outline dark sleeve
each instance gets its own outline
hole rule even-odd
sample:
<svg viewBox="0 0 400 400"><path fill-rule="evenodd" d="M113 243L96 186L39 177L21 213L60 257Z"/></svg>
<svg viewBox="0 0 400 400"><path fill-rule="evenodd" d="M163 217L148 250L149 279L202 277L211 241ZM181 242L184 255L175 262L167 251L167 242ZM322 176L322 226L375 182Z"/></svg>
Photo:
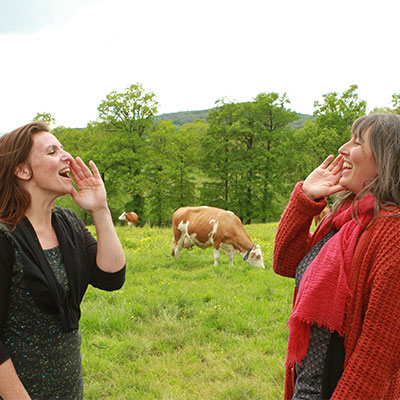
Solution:
<svg viewBox="0 0 400 400"><path fill-rule="evenodd" d="M79 218L79 223L84 233L84 240L85 242L88 260L92 271L90 284L95 287L104 290L111 291L120 289L123 285L125 281L126 266L116 272L111 273L103 271L98 267L96 262L97 250L97 241L93 236L88 230L82 221Z"/></svg>
<svg viewBox="0 0 400 400"><path fill-rule="evenodd" d="M12 269L14 262L14 252L11 244L1 232L0 235L0 303L0 365L11 357L10 356L2 341L2 337L1 333L2 329L6 327L6 322L8 307L11 282Z"/></svg>

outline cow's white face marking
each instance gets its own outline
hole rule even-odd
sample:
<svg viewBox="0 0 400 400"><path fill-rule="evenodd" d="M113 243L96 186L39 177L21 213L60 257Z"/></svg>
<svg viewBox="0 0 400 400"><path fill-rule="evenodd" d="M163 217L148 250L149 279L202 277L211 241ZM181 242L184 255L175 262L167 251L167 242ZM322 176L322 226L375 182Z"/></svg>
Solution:
<svg viewBox="0 0 400 400"><path fill-rule="evenodd" d="M119 216L118 220L125 221L126 219L126 212L124 212Z"/></svg>
<svg viewBox="0 0 400 400"><path fill-rule="evenodd" d="M265 268L263 261L262 254L262 252L260 246L257 244L252 250L249 255L249 256L246 261L247 262L251 265L255 267L258 267Z"/></svg>

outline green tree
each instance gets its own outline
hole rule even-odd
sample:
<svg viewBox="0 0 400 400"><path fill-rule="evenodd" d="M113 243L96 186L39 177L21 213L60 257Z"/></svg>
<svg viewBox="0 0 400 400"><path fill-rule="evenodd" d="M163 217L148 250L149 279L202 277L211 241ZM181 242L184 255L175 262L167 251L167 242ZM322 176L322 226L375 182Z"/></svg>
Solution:
<svg viewBox="0 0 400 400"><path fill-rule="evenodd" d="M400 94L395 92L392 96L392 108L390 107L375 107L372 111L371 109L371 113L394 113L400 115Z"/></svg>
<svg viewBox="0 0 400 400"><path fill-rule="evenodd" d="M277 179L277 173L276 158L281 136L291 131L288 124L297 118L296 113L284 108L288 102L285 94L281 96L276 93L261 93L252 102L238 103L226 103L222 101L220 106L210 112L208 116L209 128L203 142L204 153L203 168L208 174L209 180L204 184L203 195L212 205L232 210L246 223L251 223L253 219L264 221L272 217L274 184Z"/></svg>
<svg viewBox="0 0 400 400"><path fill-rule="evenodd" d="M396 114L400 115L400 93L396 93L392 95L392 104L393 108L392 112L396 113Z"/></svg>
<svg viewBox="0 0 400 400"><path fill-rule="evenodd" d="M235 176L234 165L234 151L235 144L231 137L231 133L230 129L234 121L234 115L238 105L234 103L223 100L218 100L216 108L210 110L207 117L209 124L208 128L205 134L201 139L201 167L207 177L202 183L201 196L201 200L204 204L221 208L231 209L230 198L231 200L230 190Z"/></svg>
<svg viewBox="0 0 400 400"><path fill-rule="evenodd" d="M259 212L253 212L253 218L261 219L262 222L276 219L280 213L280 204L278 200L281 185L285 178L282 174L281 157L281 147L286 138L292 136L293 130L289 125L298 119L298 115L286 107L291 103L284 92L283 96L273 92L271 93L261 93L255 99L253 107L257 124L257 136L259 136L260 147L257 150L257 183L256 187L260 187L260 193L255 197L254 208Z"/></svg>
<svg viewBox="0 0 400 400"><path fill-rule="evenodd" d="M103 163L105 173L112 175L112 179L124 183L125 191L129 194L131 199L125 204L125 208L130 211L134 211L141 217L144 213L144 199L143 194L146 183L143 179L142 171L146 161L145 158L148 133L151 131L158 104L153 92L146 92L141 84L132 84L123 92L114 91L108 94L98 107L102 142L102 152L106 157Z"/></svg>
<svg viewBox="0 0 400 400"><path fill-rule="evenodd" d="M146 208L148 212L148 219L151 224L163 225L170 222L173 211L182 206L198 204L197 182L200 177L198 162L200 147L200 140L207 128L207 123L201 119L185 124L178 130L171 120L166 122L160 121L153 131L149 133L146 157L145 177L146 183Z"/></svg>
<svg viewBox="0 0 400 400"><path fill-rule="evenodd" d="M63 146L65 150L69 152L74 158L78 156L83 159L87 164L89 160L94 160L101 173L102 169L102 159L104 158L98 150L99 144L98 135L94 133L89 123L88 127L81 129L59 126L53 129L52 132L58 139ZM57 200L57 204L72 210L83 219L86 224L93 223L90 214L85 212L79 207L75 203L69 196L65 196ZM109 196L110 202L109 200L110 209L112 209L112 204L115 197L113 196ZM108 194L114 194L107 187Z"/></svg>
<svg viewBox="0 0 400 400"><path fill-rule="evenodd" d="M352 85L340 95L336 92L333 92L323 95L324 103L315 102L313 106L317 108L314 112L315 119L314 122L321 128L333 128L338 133L340 143L337 143L338 147L345 141L349 139L351 133L350 130L352 123L360 116L365 115L367 103L363 100L360 100L356 91L357 91L358 85Z"/></svg>
<svg viewBox="0 0 400 400"><path fill-rule="evenodd" d="M357 85L352 85L340 95L334 92L323 95L324 103L315 102L316 109L314 113L314 120L306 122L303 129L298 130L291 139L284 144L287 156L287 167L285 171L289 185L285 186L288 191L292 189L294 183L299 180L303 179L315 168L330 154L337 155L339 147L349 139L351 135L351 126L356 119L366 113L366 101L359 99L357 92L356 94Z"/></svg>
<svg viewBox="0 0 400 400"><path fill-rule="evenodd" d="M147 183L145 192L146 200L147 219L151 225L155 224L160 227L170 220L173 211L172 198L172 190L171 185L173 172L175 168L174 159L173 139L177 132L177 128L173 125L173 121L160 121L153 131L149 132L148 143L146 157L147 162L143 172L144 177Z"/></svg>
<svg viewBox="0 0 400 400"><path fill-rule="evenodd" d="M369 113L382 113L386 114L390 113L394 113L394 110L392 108L388 107L376 107Z"/></svg>
<svg viewBox="0 0 400 400"><path fill-rule="evenodd" d="M206 128L207 124L204 120L196 120L192 123L187 123L182 126L171 139L171 157L173 161L174 168L171 172L171 183L172 203L175 209L184 206L198 204L197 187L197 182L199 175L199 162L200 142Z"/></svg>
<svg viewBox="0 0 400 400"><path fill-rule="evenodd" d="M56 121L54 117L49 113L43 112L45 113L37 113L35 117L34 117L32 121L38 121L46 123L49 127L51 127L55 125Z"/></svg>

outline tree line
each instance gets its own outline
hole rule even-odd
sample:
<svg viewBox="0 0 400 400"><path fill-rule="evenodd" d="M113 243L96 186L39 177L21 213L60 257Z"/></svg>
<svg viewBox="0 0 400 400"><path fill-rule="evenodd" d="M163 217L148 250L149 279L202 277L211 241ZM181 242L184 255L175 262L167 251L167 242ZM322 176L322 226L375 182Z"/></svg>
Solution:
<svg viewBox="0 0 400 400"><path fill-rule="evenodd" d="M219 207L233 211L246 223L276 221L282 212L294 184L305 177L330 154L337 154L337 149L350 138L350 128L355 119L366 113L367 102L359 98L356 85L352 85L342 93L333 92L323 95L323 101L314 103L313 120L307 120L301 129L294 128L298 115L288 107L290 102L285 94L272 93L260 93L251 101L238 103L224 100L217 101L215 108L208 111L207 120L199 119L178 127L174 125L172 120L163 121L156 118L158 104L154 93L147 91L137 82L121 92L114 91L108 94L98 107L98 119L89 123L85 128L79 129L57 126L52 131L71 154L80 156L87 162L91 159L96 162L105 183L109 199L109 206L115 220L122 211L135 211L139 216L139 223L161 226L170 224L172 213L179 207L189 205L206 205ZM58 200L58 204L74 210L89 225L92 221L67 196ZM400 113L400 94L393 94L392 100L393 108L373 111ZM42 113L33 118L55 125L55 119L48 113Z"/></svg>

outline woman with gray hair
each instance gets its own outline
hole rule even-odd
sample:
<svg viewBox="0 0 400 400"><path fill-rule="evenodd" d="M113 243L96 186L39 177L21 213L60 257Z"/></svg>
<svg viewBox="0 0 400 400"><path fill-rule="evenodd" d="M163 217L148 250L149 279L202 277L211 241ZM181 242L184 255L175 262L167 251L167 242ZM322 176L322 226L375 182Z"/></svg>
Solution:
<svg viewBox="0 0 400 400"><path fill-rule="evenodd" d="M293 309L288 322L289 334L286 364L285 399L363 399L400 399L400 116L392 114L372 114L358 119L353 123L351 139L341 147L336 158L331 155L302 182L297 183L282 217L276 235L273 261L275 273L295 279L295 295ZM337 194L331 213L323 220L314 233L310 233L310 227L314 216L319 214L327 204L326 197Z"/></svg>

